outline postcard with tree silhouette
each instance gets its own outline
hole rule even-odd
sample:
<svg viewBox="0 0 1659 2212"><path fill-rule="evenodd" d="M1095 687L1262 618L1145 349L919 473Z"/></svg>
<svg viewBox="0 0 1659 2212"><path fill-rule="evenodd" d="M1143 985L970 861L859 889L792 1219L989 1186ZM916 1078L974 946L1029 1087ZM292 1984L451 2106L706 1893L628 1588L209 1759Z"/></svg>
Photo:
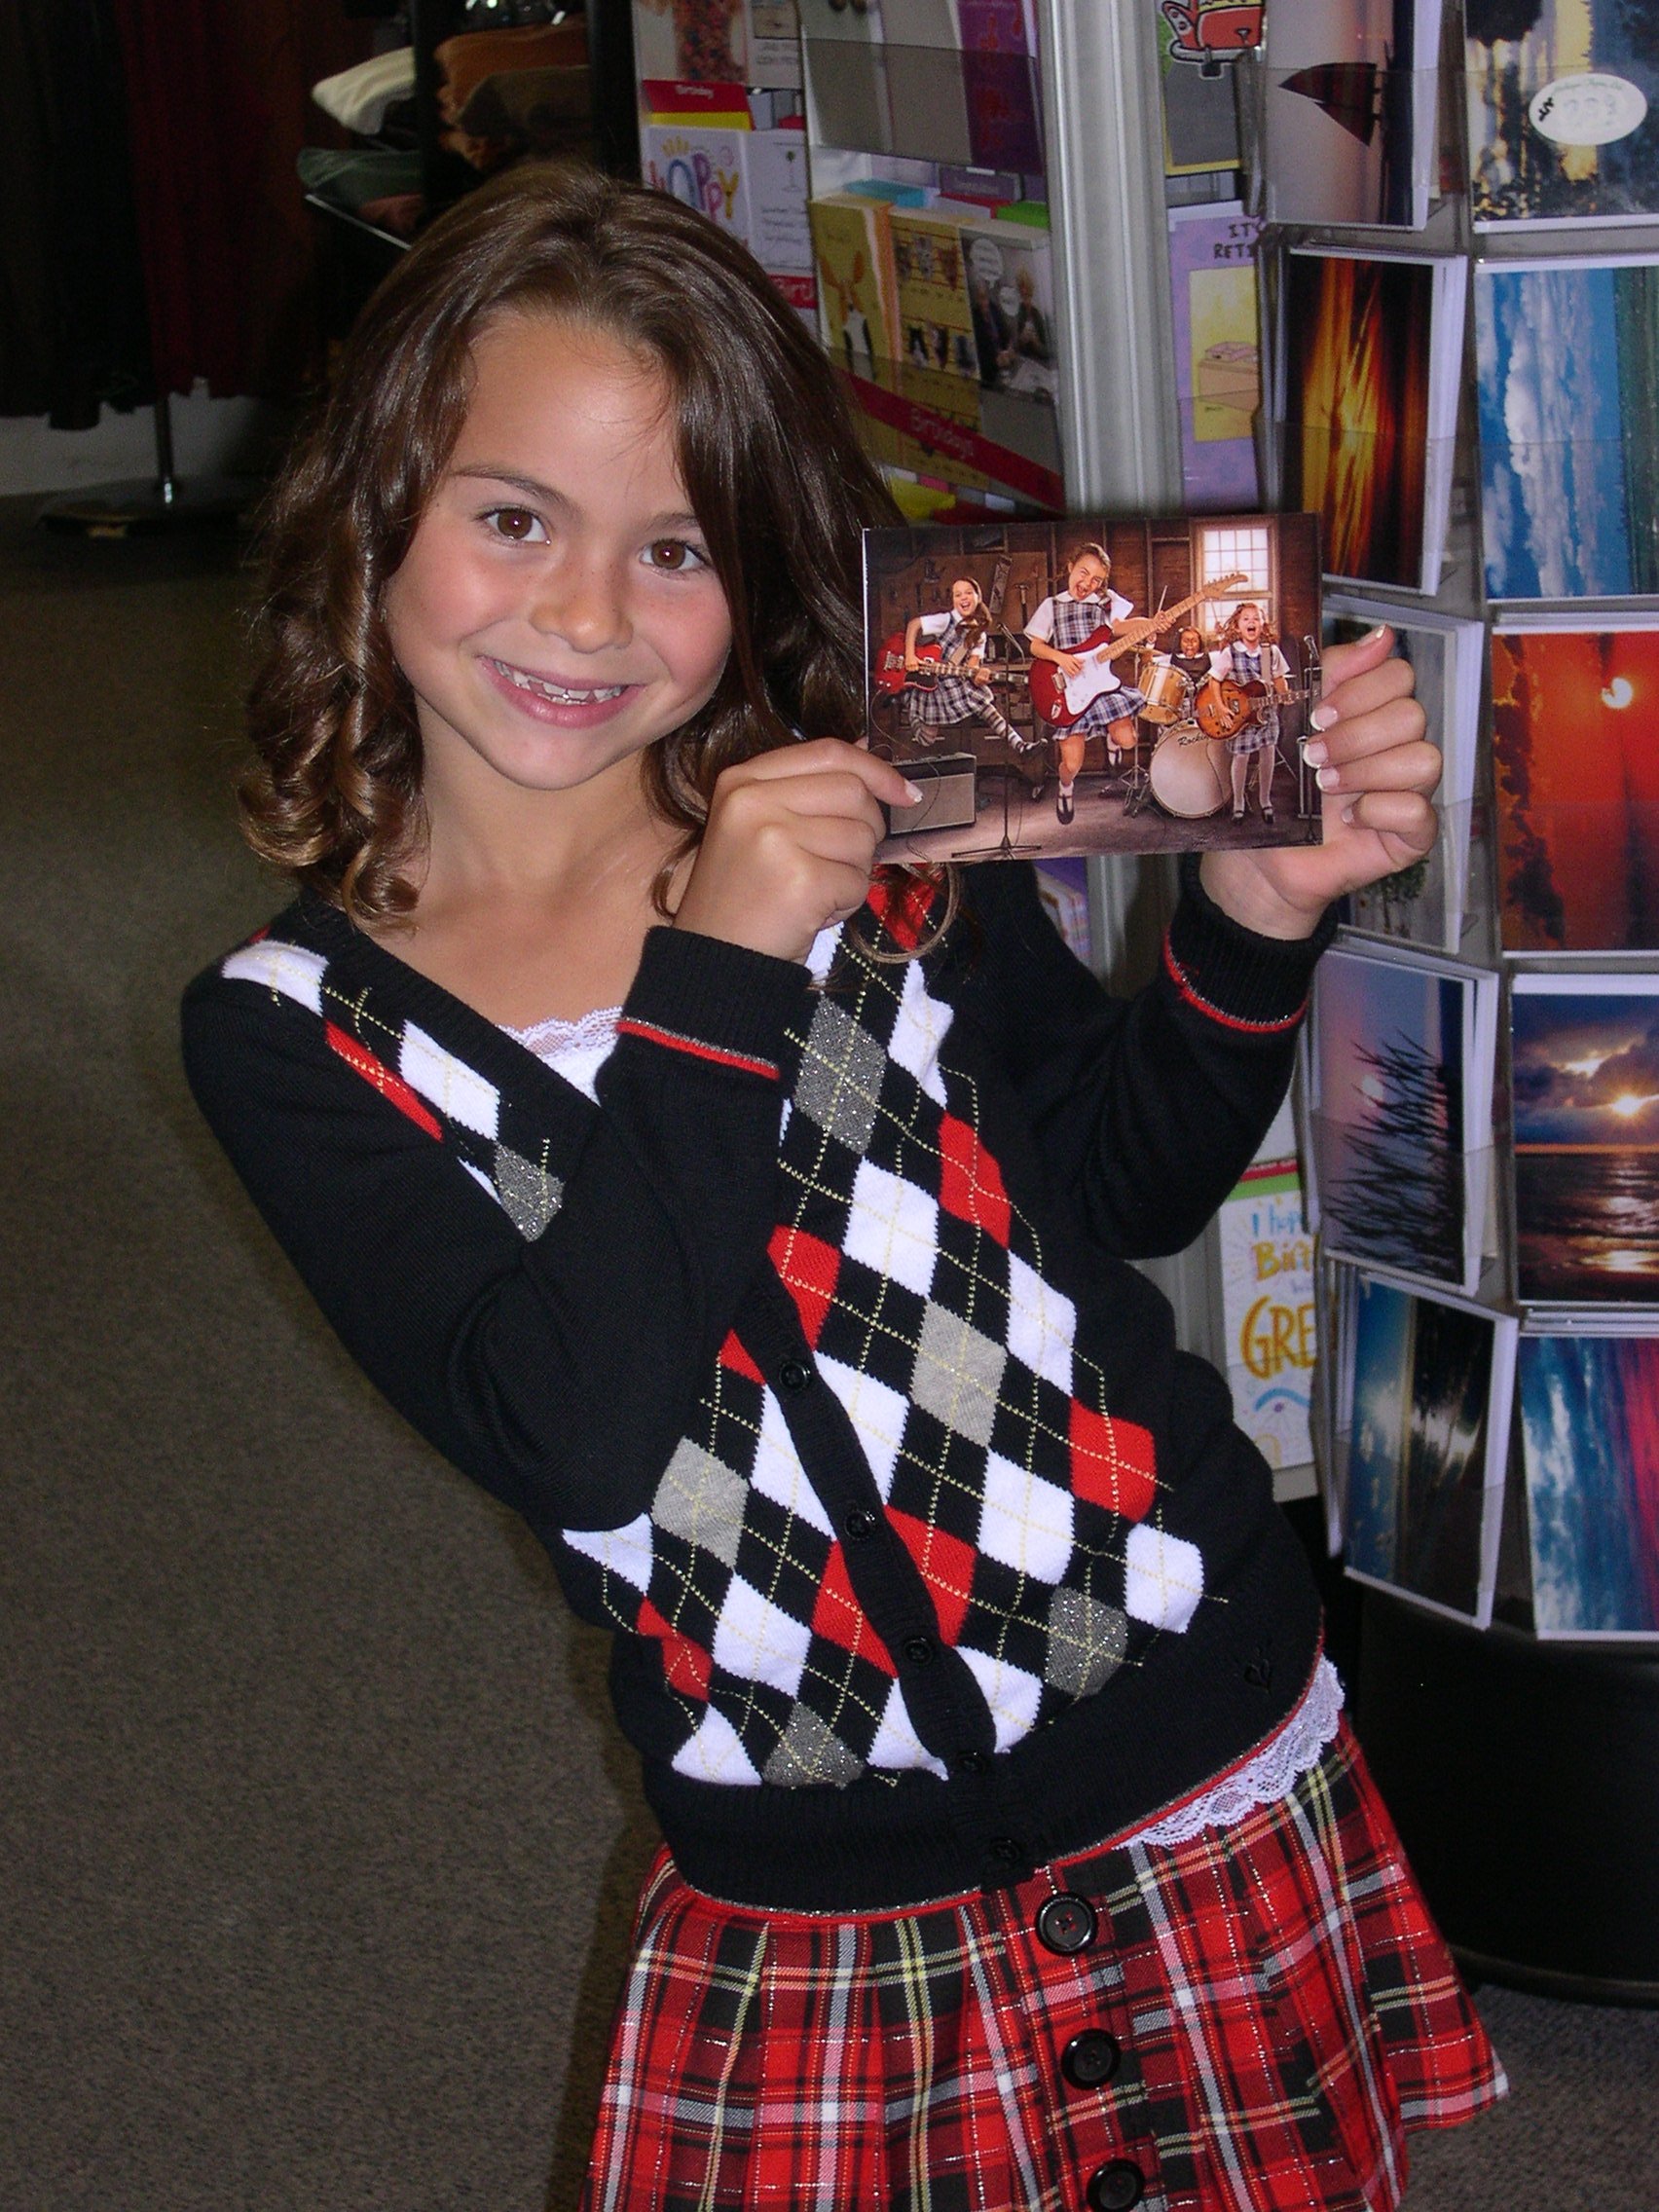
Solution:
<svg viewBox="0 0 1659 2212"><path fill-rule="evenodd" d="M1415 948L1346 938L1324 957L1316 977L1306 1062L1313 1188L1325 1249L1332 1256L1382 1267L1465 1293L1474 1291L1481 1273L1490 1177L1492 1083L1495 1049L1498 978L1490 973Z"/></svg>

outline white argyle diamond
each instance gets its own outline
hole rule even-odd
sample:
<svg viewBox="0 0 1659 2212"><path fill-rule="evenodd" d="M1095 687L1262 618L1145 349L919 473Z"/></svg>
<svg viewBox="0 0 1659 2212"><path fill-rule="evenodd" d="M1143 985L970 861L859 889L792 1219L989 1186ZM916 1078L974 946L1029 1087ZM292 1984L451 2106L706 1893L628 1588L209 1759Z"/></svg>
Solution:
<svg viewBox="0 0 1659 2212"><path fill-rule="evenodd" d="M323 956L277 939L268 937L230 955L222 964L222 974L229 979L246 979L295 1000L314 1014L322 1014L321 978L327 963Z"/></svg>
<svg viewBox="0 0 1659 2212"><path fill-rule="evenodd" d="M868 1766L889 1769L923 1768L944 1778L948 1772L944 1763L925 1750L915 1732L906 1708L900 1683L894 1680L866 1760Z"/></svg>
<svg viewBox="0 0 1659 2212"><path fill-rule="evenodd" d="M1061 1580L1072 1554L1074 1502L1070 1493L992 1452L987 1456L978 1545L983 1553L1045 1583L1055 1584Z"/></svg>
<svg viewBox="0 0 1659 2212"><path fill-rule="evenodd" d="M1187 1628L1203 1594L1203 1565L1200 1553L1192 1543L1164 1532L1143 1522L1130 1529L1125 1548L1125 1611L1136 1619L1179 1633Z"/></svg>
<svg viewBox="0 0 1659 2212"><path fill-rule="evenodd" d="M675 1770L695 1780L731 1786L757 1786L762 1779L746 1752L733 1727L713 1706L706 1711L696 1730L677 1751L671 1763Z"/></svg>
<svg viewBox="0 0 1659 2212"><path fill-rule="evenodd" d="M1070 1396L1073 1392L1073 1347L1078 1320L1074 1304L1012 1252L1008 1254L1010 1320L1008 1343L1012 1355Z"/></svg>
<svg viewBox="0 0 1659 2212"><path fill-rule="evenodd" d="M865 1161L856 1171L844 1248L848 1256L900 1282L925 1298L931 1293L938 1257L939 1205L924 1190Z"/></svg>
<svg viewBox="0 0 1659 2212"><path fill-rule="evenodd" d="M723 1672L741 1680L760 1682L794 1695L799 1689L811 1638L811 1627L785 1612L740 1576L734 1574L722 1603L713 1641L713 1659Z"/></svg>
<svg viewBox="0 0 1659 2212"><path fill-rule="evenodd" d="M890 1497L907 1409L907 1400L872 1376L819 1354L816 1360L820 1373L848 1414L884 1501Z"/></svg>
<svg viewBox="0 0 1659 2212"><path fill-rule="evenodd" d="M494 1141L498 1134L499 1094L494 1087L415 1024L410 1022L406 1025L399 1056L399 1072L410 1087L456 1122Z"/></svg>
<svg viewBox="0 0 1659 2212"><path fill-rule="evenodd" d="M948 1103L938 1064L940 1047L953 1019L953 1009L928 992L922 962L911 960L904 965L902 1001L888 1051L890 1056L913 1075L925 1093L942 1108Z"/></svg>
<svg viewBox="0 0 1659 2212"><path fill-rule="evenodd" d="M829 1515L812 1488L787 1425L777 1396L769 1389L763 1391L761 1424L750 1480L754 1489L829 1536L834 1533Z"/></svg>
<svg viewBox="0 0 1659 2212"><path fill-rule="evenodd" d="M1040 1678L1009 1662L964 1644L956 1647L978 1682L994 1718L997 1750L1004 1750L1030 1732L1036 1718L1043 1688Z"/></svg>
<svg viewBox="0 0 1659 2212"><path fill-rule="evenodd" d="M563 1530L564 1540L573 1549L597 1561L602 1567L621 1577L643 1593L649 1585L652 1560L651 1521L644 1512L624 1527L609 1530Z"/></svg>

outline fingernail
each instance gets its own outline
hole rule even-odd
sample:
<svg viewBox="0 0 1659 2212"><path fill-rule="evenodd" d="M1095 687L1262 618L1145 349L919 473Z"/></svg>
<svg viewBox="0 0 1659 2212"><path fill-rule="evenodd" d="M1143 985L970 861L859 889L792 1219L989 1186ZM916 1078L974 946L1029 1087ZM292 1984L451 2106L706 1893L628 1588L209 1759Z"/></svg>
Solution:
<svg viewBox="0 0 1659 2212"><path fill-rule="evenodd" d="M1325 767L1319 770L1315 779L1319 789L1327 792L1339 789L1341 782L1341 773L1337 768Z"/></svg>
<svg viewBox="0 0 1659 2212"><path fill-rule="evenodd" d="M921 789L907 780L904 785L904 790L908 802L913 805L921 802L923 795Z"/></svg>
<svg viewBox="0 0 1659 2212"><path fill-rule="evenodd" d="M1341 819L1345 825L1352 825L1356 818L1357 800L1343 809Z"/></svg>
<svg viewBox="0 0 1659 2212"><path fill-rule="evenodd" d="M1388 626L1384 624L1380 624L1367 633L1362 643L1368 645L1380 641L1387 634Z"/></svg>
<svg viewBox="0 0 1659 2212"><path fill-rule="evenodd" d="M1336 722L1340 718L1336 711L1327 705L1321 704L1313 709L1309 717L1310 725L1317 731L1326 730Z"/></svg>
<svg viewBox="0 0 1659 2212"><path fill-rule="evenodd" d="M1328 759L1328 749L1322 740L1315 739L1306 742L1304 748L1305 759L1316 767L1324 765Z"/></svg>

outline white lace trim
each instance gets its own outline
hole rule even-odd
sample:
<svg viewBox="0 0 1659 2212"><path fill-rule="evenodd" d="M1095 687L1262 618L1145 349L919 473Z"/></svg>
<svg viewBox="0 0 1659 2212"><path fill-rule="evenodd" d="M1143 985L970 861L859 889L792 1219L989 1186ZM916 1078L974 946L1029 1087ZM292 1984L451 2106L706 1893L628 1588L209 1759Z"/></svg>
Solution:
<svg viewBox="0 0 1659 2212"><path fill-rule="evenodd" d="M615 1045L620 1006L595 1010L573 1020L551 1016L521 1029L506 1026L506 1033L589 1097L594 1099L596 1075Z"/></svg>
<svg viewBox="0 0 1659 2212"><path fill-rule="evenodd" d="M1305 1697L1282 1729L1262 1751L1212 1788L1165 1817L1137 1831L1129 1840L1138 1845L1165 1846L1183 1843L1209 1829L1235 1825L1256 1810L1281 1802L1301 1777L1314 1765L1337 1733L1344 1701L1343 1687L1329 1659L1321 1658Z"/></svg>

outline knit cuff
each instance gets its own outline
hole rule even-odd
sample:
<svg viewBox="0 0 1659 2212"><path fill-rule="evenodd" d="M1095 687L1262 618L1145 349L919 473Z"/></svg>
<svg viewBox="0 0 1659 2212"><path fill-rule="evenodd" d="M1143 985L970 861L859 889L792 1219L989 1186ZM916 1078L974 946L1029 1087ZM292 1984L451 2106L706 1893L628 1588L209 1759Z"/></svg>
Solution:
<svg viewBox="0 0 1659 2212"><path fill-rule="evenodd" d="M1162 947L1165 978L1183 1002L1229 1028L1272 1036L1293 1030L1304 1016L1312 971L1336 933L1336 907L1328 908L1310 938L1287 940L1259 935L1227 915L1207 894L1200 879L1198 855L1187 854L1180 863L1181 898Z"/></svg>
<svg viewBox="0 0 1659 2212"><path fill-rule="evenodd" d="M807 977L802 966L684 930L656 926L646 936L641 965L617 1024L619 1034L776 1083L787 1023L799 1005Z"/></svg>

